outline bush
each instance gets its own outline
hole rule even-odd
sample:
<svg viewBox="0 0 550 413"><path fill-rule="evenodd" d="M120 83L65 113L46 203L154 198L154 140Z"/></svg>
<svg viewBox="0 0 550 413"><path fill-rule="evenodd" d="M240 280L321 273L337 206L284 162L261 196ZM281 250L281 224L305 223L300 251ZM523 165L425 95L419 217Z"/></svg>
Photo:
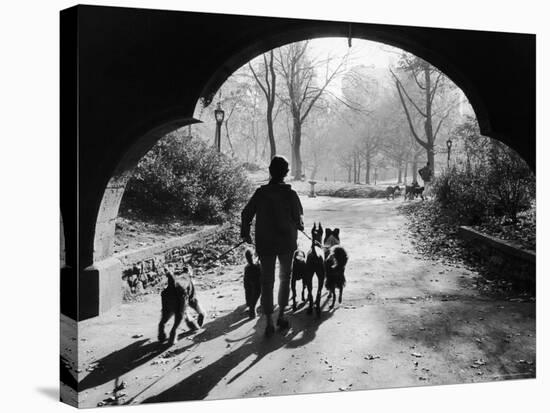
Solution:
<svg viewBox="0 0 550 413"><path fill-rule="evenodd" d="M251 193L251 187L244 168L236 161L208 146L200 139L182 135L176 132L163 137L144 157L135 169L127 185L121 208L121 213L132 210L151 217L167 216L169 215L211 223L220 222L229 214L239 209Z"/></svg>
<svg viewBox="0 0 550 413"><path fill-rule="evenodd" d="M486 158L479 162L456 165L440 174L434 181L433 188L436 199L440 202L441 206L450 210L456 215L461 224L477 225L485 221L490 217L506 217L515 221L518 213L529 208L535 195L535 178L526 163L512 149L493 140L488 154Z"/></svg>

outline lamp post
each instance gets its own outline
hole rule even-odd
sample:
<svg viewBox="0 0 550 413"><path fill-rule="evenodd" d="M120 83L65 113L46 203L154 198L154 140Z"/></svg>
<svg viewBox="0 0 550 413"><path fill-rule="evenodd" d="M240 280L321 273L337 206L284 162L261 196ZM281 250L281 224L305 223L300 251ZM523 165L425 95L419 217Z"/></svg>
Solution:
<svg viewBox="0 0 550 413"><path fill-rule="evenodd" d="M449 138L446 142L448 153L447 165L449 169L450 163L450 157L452 145L452 140L450 139Z"/></svg>
<svg viewBox="0 0 550 413"><path fill-rule="evenodd" d="M218 152L221 152L221 126L223 122L225 113L221 107L221 102L217 102L217 107L214 112L216 123L215 144L215 146Z"/></svg>

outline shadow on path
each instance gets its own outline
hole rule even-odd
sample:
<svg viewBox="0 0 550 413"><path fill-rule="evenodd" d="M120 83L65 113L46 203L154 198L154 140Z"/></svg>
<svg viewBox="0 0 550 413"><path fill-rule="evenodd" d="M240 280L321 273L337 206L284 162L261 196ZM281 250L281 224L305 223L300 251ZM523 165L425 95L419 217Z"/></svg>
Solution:
<svg viewBox="0 0 550 413"><path fill-rule="evenodd" d="M233 382L244 374L266 356L274 351L283 347L289 347L294 348L302 346L313 340L321 323L331 317L333 312L324 311L319 319L302 311L290 316L291 328L286 334L278 332L268 339L263 337L265 323L263 319L254 326L254 333L245 337L242 345L203 368L195 372L170 388L145 400L144 403L152 403L172 401L199 400L204 399L217 384L242 362L252 355L256 355L249 365L228 380L228 384ZM299 339L295 340L299 333L303 333Z"/></svg>
<svg viewBox="0 0 550 413"><path fill-rule="evenodd" d="M118 378L153 359L161 354L165 351L171 348L167 342L161 343L147 339L143 339L134 342L123 348L113 352L101 359L97 360L99 366L85 377L78 385L78 392L101 385ZM233 311L224 316L215 319L205 324L205 328L194 334L194 331L186 331L178 335L179 340L192 336L192 340L188 345L174 348L171 352L171 356L179 354L186 350L196 343L212 340L239 327L247 319L244 310L244 306L240 306Z"/></svg>
<svg viewBox="0 0 550 413"><path fill-rule="evenodd" d="M156 357L164 351L169 348L168 343L149 342L149 339L143 339L135 342L106 356L98 361L98 367L85 377L78 385L78 392L101 385L119 377Z"/></svg>

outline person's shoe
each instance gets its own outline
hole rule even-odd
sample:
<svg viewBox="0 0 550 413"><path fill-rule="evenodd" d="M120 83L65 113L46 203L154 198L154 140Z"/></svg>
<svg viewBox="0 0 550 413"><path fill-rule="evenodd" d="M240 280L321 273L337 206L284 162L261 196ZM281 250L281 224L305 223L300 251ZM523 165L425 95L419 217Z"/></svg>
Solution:
<svg viewBox="0 0 550 413"><path fill-rule="evenodd" d="M264 333L265 337L268 338L272 336L274 334L275 330L274 326L272 324L268 324L270 325L267 325Z"/></svg>
<svg viewBox="0 0 550 413"><path fill-rule="evenodd" d="M290 328L290 324L289 324L288 320L287 320L283 318L279 318L277 321L277 326L278 326L280 330L286 330Z"/></svg>

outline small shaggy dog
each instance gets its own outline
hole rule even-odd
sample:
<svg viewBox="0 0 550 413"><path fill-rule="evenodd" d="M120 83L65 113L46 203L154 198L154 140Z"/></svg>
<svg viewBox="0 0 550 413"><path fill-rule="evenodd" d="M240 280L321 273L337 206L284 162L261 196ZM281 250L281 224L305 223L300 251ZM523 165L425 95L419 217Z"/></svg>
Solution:
<svg viewBox="0 0 550 413"><path fill-rule="evenodd" d="M185 267L184 272L185 276L176 281L174 271L170 268L164 267L164 273L168 280L168 286L162 291L161 296L162 305L161 318L158 328L158 340L163 343L166 339L164 328L167 321L174 315L174 323L170 333L169 342L171 346L177 341L176 332L183 318L190 329L197 330L197 326L188 315L188 307L194 308L198 315L197 322L199 327L203 325L205 314L198 302L190 268Z"/></svg>
<svg viewBox="0 0 550 413"><path fill-rule="evenodd" d="M306 257L304 251L297 249L294 254L293 257L291 273L291 284L293 307L293 311L296 311L297 307L296 300L296 285L297 281L302 280L302 294L301 292L302 301L305 301L305 295L304 295L306 287L305 277L307 272Z"/></svg>
<svg viewBox="0 0 550 413"><path fill-rule="evenodd" d="M254 260L253 253L250 249L246 249L245 255L247 263L244 269L244 286L246 302L248 309L250 319L254 319L256 315L256 305L261 294L261 271L259 262Z"/></svg>
<svg viewBox="0 0 550 413"><path fill-rule="evenodd" d="M345 249L340 246L339 230L337 227L333 230L327 228L323 247L325 250L325 263L326 279L325 286L329 292L328 299L332 298L330 309L334 308L336 296L335 289L339 288L339 303L342 303L342 294L346 283L345 274L345 267L348 261L348 255Z"/></svg>

